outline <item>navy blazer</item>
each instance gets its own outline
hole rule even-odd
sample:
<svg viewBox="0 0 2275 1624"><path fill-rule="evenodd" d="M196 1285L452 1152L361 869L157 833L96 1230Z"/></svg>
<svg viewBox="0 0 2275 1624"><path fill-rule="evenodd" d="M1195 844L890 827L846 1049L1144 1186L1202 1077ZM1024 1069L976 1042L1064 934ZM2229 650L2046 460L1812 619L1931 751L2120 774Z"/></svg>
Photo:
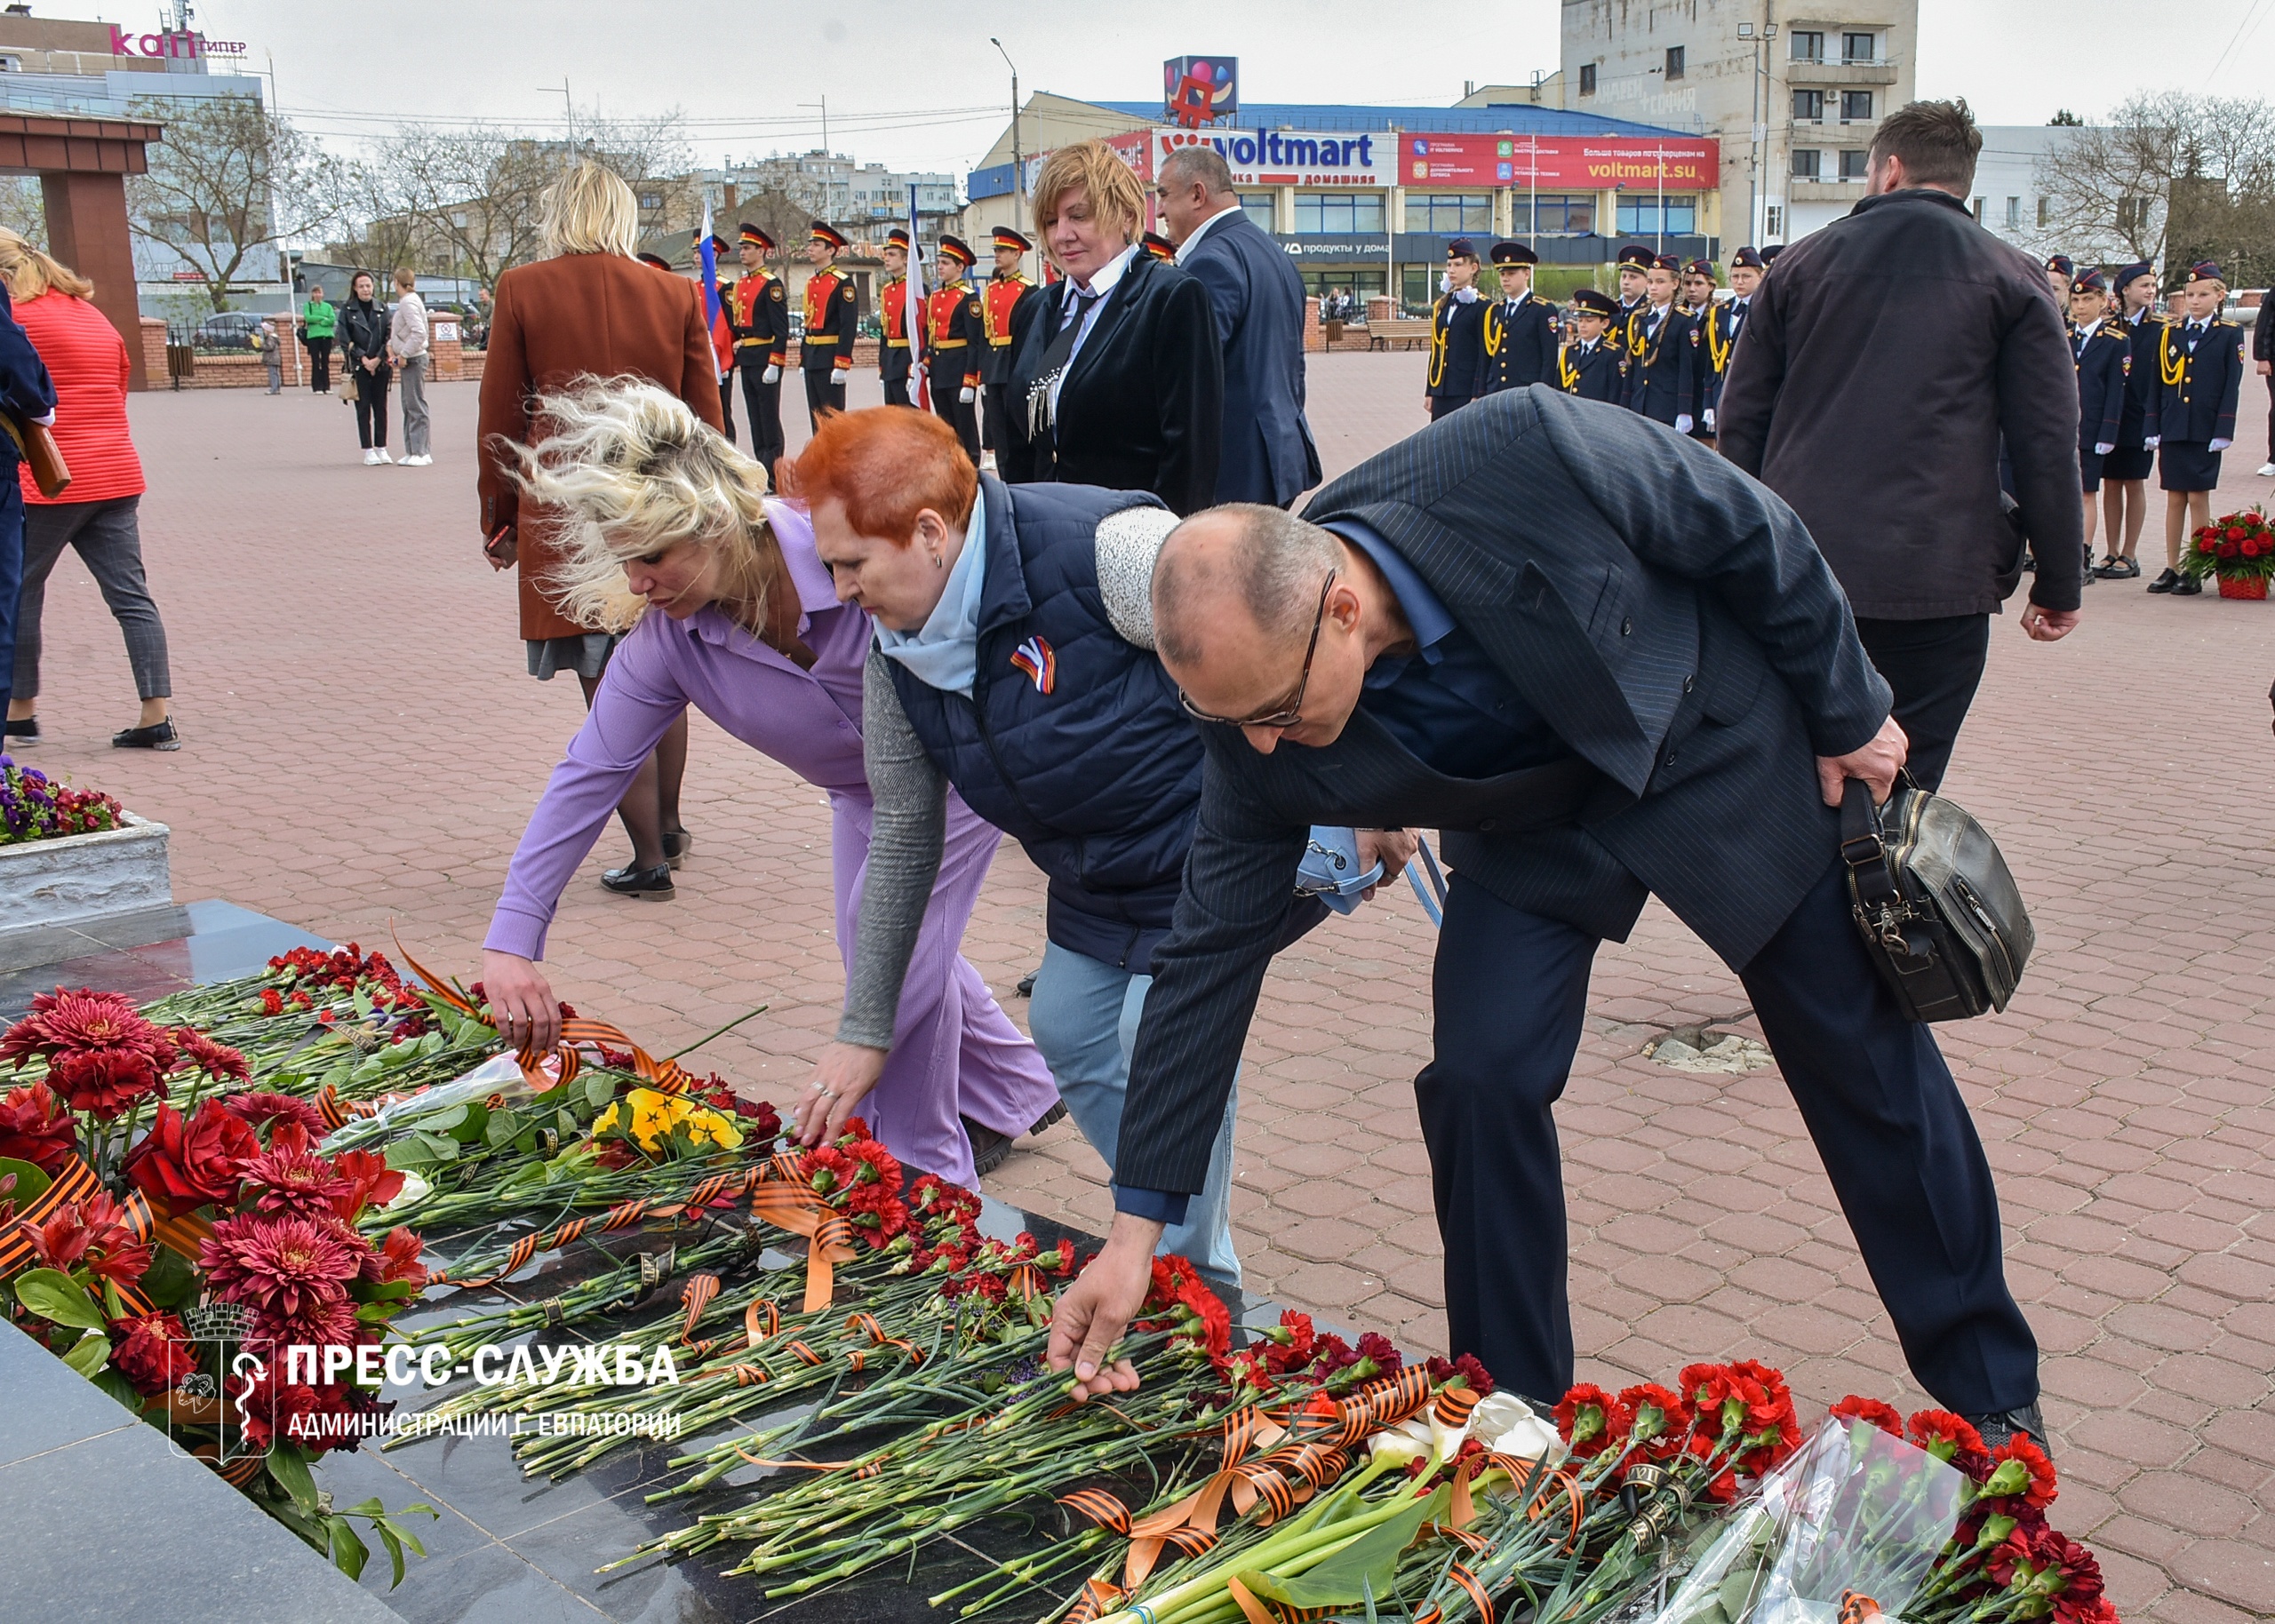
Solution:
<svg viewBox="0 0 2275 1624"><path fill-rule="evenodd" d="M1321 466L1306 420L1304 349L1307 300L1300 275L1286 253L1243 212L1234 210L1215 219L1179 265L1207 290L1223 349L1223 437L1215 500L1284 506L1321 481Z"/></svg>
<svg viewBox="0 0 2275 1624"><path fill-rule="evenodd" d="M1481 329L1486 354L1484 393L1497 393L1540 382L1557 383L1556 358L1561 338L1561 326L1554 305L1529 292L1513 305L1505 297L1488 304Z"/></svg>
<svg viewBox="0 0 2275 1624"><path fill-rule="evenodd" d="M2079 441L2081 456L2094 453L2097 445L2115 445L2127 397L2130 363L2130 334L2121 322L2102 322L2092 336L2081 341L2074 327L2069 338L2076 361L2079 405Z"/></svg>
<svg viewBox="0 0 2275 1624"><path fill-rule="evenodd" d="M1859 644L1844 595L1798 516L1772 492L1696 442L1621 410L1537 386L1487 396L1374 458L1319 492L1304 517L1363 520L1401 552L1538 713L1600 780L1575 821L1521 832L1478 823L1465 831L1413 796L1413 760L1379 725L1352 725L1330 745L1256 753L1234 728L1202 725L1206 756L1199 820L1169 935L1155 951L1115 1161L1116 1182L1130 1189L1197 1192L1311 824L1441 827L1450 865L1505 902L1602 937L1623 940L1654 893L1730 965L1747 964L1837 858L1839 815L1821 801L1814 759L1860 749L1889 715L1891 694Z"/></svg>
<svg viewBox="0 0 2275 1624"><path fill-rule="evenodd" d="M2166 442L2202 443L2217 439L2233 440L2241 380L2247 369L2246 338L2239 325L2215 317L2199 335L2192 354L2187 347L2188 325L2185 319L2175 319L2166 327L2151 361L2159 370L2159 392L2146 420Z"/></svg>
<svg viewBox="0 0 2275 1624"><path fill-rule="evenodd" d="M1647 336L1652 312L1648 303L1629 314L1622 327L1622 346L1628 358L1624 402L1632 411L1672 426L1681 415L1695 415L1696 370L1702 359L1703 345L1695 341L1696 320L1677 303L1669 306L1656 340Z"/></svg>

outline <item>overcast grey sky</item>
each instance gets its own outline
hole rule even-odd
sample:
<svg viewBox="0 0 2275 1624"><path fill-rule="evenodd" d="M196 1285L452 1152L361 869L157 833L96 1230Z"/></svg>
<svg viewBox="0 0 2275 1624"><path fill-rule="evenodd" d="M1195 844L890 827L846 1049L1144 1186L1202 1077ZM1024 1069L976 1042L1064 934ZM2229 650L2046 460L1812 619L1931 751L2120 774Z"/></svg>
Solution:
<svg viewBox="0 0 2275 1624"><path fill-rule="evenodd" d="M628 115L679 107L706 162L819 145L820 111L799 104L828 100L831 146L866 161L962 173L1008 122L1009 74L988 38L997 35L1019 65L1022 88L1090 99L1135 100L1158 95L1163 59L1213 52L1239 57L1244 100L1448 105L1468 80L1521 84L1557 65L1559 7L1546 0L1449 8L1368 0L1153 0L1136 7L994 0L844 0L815 7L780 0L407 0L361 6L306 0L207 0L197 19L209 37L246 41L253 71L274 62L280 105L336 145L402 117L560 122L564 76L579 105ZM2180 87L2263 96L2275 88L2275 0L2204 0L2178 15L2111 0L1921 0L1920 93L1966 96L1986 123L2044 123L2060 106L2095 117L2135 90ZM72 0L34 0L43 15L90 15ZM107 16L153 27L155 10L110 8ZM2203 76L2224 49L2227 62L2207 86Z"/></svg>

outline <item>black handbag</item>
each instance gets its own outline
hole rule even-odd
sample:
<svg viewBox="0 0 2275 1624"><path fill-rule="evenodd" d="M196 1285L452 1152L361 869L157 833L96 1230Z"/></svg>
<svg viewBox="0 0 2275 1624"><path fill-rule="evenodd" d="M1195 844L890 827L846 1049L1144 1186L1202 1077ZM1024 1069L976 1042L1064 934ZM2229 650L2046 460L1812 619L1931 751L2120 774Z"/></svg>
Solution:
<svg viewBox="0 0 2275 1624"><path fill-rule="evenodd" d="M1926 1023L1962 1018L2007 1007L2034 945L2035 930L2006 863L1988 832L1957 803L1921 790L1904 775L1884 805L1875 808L1868 784L1848 780L1841 811L1841 857L1848 869L1853 914L1874 964L1909 1019Z"/></svg>

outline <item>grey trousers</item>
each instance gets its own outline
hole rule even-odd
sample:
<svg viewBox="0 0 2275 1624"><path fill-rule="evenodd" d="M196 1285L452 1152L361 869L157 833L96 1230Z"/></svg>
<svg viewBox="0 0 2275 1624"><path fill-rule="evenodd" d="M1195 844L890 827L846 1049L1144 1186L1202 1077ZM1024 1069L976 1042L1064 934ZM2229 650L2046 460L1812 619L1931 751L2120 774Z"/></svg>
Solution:
<svg viewBox="0 0 2275 1624"><path fill-rule="evenodd" d="M124 635L139 695L143 699L171 697L167 642L159 614L147 587L139 540L139 495L101 501L26 505L23 573L20 596L11 694L16 699L31 699L38 694L42 618L45 584L67 546L75 548L93 577Z"/></svg>
<svg viewBox="0 0 2275 1624"><path fill-rule="evenodd" d="M429 455L429 411L424 394L425 355L407 359L399 363L399 390L403 414L405 453L410 456Z"/></svg>

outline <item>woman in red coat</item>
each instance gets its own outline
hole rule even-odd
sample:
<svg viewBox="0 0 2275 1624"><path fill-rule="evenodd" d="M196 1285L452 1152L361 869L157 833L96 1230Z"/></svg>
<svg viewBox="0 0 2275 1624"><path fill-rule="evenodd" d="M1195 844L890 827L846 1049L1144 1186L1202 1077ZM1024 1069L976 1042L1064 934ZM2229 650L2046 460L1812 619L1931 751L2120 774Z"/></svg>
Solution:
<svg viewBox="0 0 2275 1624"><path fill-rule="evenodd" d="M40 738L35 703L39 689L40 631L46 580L67 547L76 549L123 633L142 708L136 724L113 736L115 747L176 751L181 739L170 717L171 686L165 633L147 586L139 539L138 506L146 482L130 434L124 400L130 376L129 354L118 332L90 301L93 284L12 232L0 231L0 267L19 321L48 368L58 397L52 434L73 478L60 499L41 495L27 466L19 470L26 511L24 566L6 730L8 747L20 748Z"/></svg>
<svg viewBox="0 0 2275 1624"><path fill-rule="evenodd" d="M615 638L567 618L547 589L562 557L550 514L523 513L501 440L533 446L546 439L548 426L531 414L534 398L563 391L580 377L642 377L676 395L713 430L722 429L721 398L701 291L691 280L659 275L636 260L637 200L619 177L585 162L547 192L543 225L547 259L509 269L498 281L479 403L479 490L486 548L494 569L518 565L520 625L531 675L546 681L563 670L575 672L589 705ZM635 850L631 864L603 876L611 891L659 899L673 895L672 872L690 847L677 810L688 737L683 716L673 727L627 792L619 812Z"/></svg>

